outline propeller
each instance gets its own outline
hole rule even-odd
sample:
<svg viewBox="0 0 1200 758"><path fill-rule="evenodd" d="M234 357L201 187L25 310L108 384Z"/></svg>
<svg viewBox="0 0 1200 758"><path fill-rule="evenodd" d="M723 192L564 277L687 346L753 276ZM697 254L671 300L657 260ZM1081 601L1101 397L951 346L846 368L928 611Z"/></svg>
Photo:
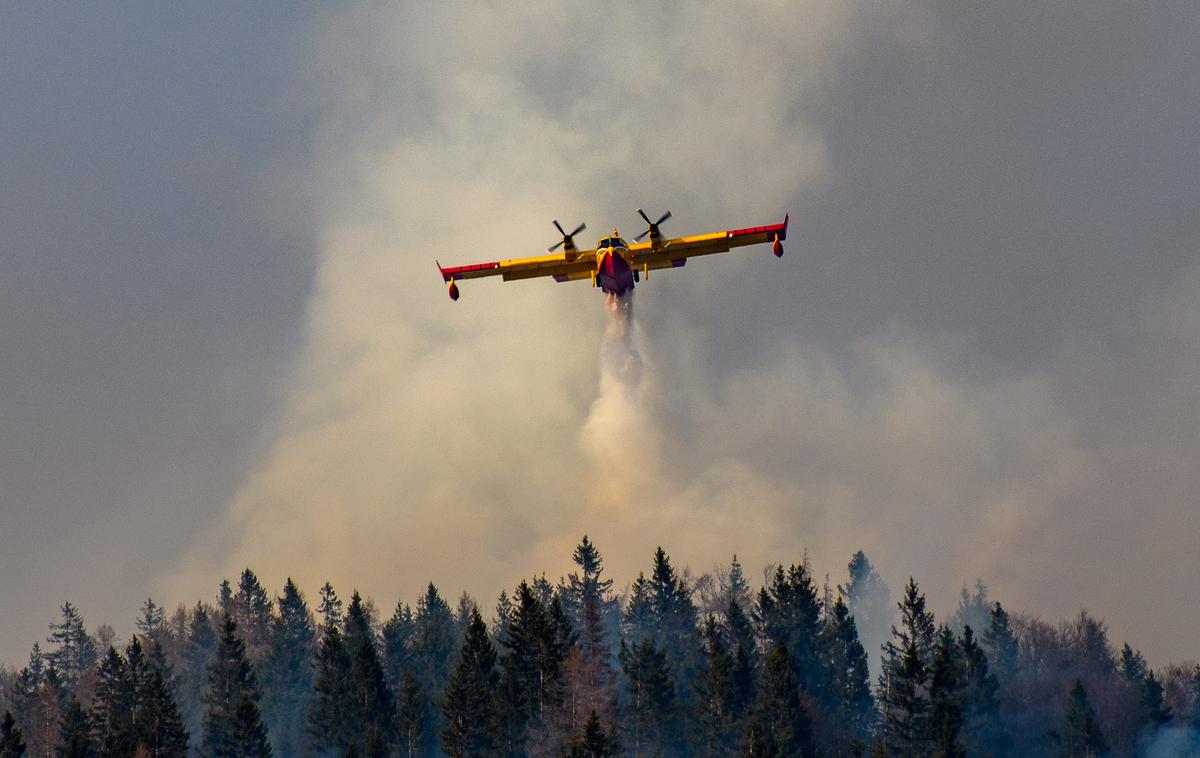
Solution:
<svg viewBox="0 0 1200 758"><path fill-rule="evenodd" d="M564 231L557 219L552 222L562 236L561 240L548 248L546 252L552 252L560 246L565 244L569 247L574 247L573 237L586 229L586 224L582 223L569 234Z"/></svg>
<svg viewBox="0 0 1200 758"><path fill-rule="evenodd" d="M652 239L660 236L659 225L673 216L669 210L655 222L651 222L649 218L641 208L637 208L637 212L646 222L648 226L647 230L636 236L634 241L641 241L647 234L651 235Z"/></svg>

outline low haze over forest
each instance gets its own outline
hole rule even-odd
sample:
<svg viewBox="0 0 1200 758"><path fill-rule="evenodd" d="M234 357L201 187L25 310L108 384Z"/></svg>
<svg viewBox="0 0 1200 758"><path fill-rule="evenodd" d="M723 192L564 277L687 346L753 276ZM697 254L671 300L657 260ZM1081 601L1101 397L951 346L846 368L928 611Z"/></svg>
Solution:
<svg viewBox="0 0 1200 758"><path fill-rule="evenodd" d="M274 594L247 568L235 583L221 582L214 600L179 605L173 612L147 598L132 638L121 641L110 627L90 628L69 602L23 668L4 668L0 755L117 756L895 756L1186 756L1200 751L1200 668L1191 662L1152 670L1136 648L1110 639L1103 619L1086 611L1053 622L1029 616L990 597L983 582L964 589L956 612L936 620L916 580L890 589L860 550L838 577L821 579L804 555L794 563L766 566L759 582L736 559L699 576L675 566L661 547L633 582L618 594L597 547L585 535L573 553L574 571L560 579L537 575L487 601L446 595L431 583L419 597L382 608L352 589L347 596L326 582L311 599L290 580Z"/></svg>

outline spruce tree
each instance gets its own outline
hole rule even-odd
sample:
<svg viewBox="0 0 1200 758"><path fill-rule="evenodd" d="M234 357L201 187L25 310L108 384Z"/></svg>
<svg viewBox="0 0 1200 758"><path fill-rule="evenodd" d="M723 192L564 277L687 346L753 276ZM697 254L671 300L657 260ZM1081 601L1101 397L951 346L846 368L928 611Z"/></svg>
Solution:
<svg viewBox="0 0 1200 758"><path fill-rule="evenodd" d="M664 550L660 546L655 552L653 569L648 586L650 603L656 628L655 643L664 655L682 709L690 708L691 694L700 652L698 614L691 592L683 578L677 574Z"/></svg>
<svg viewBox="0 0 1200 758"><path fill-rule="evenodd" d="M55 752L57 758L94 758L97 754L93 746L89 732L89 724L87 714L82 705L76 698L72 696L63 715L58 743Z"/></svg>
<svg viewBox="0 0 1200 758"><path fill-rule="evenodd" d="M962 685L959 675L960 665L957 646L950 628L944 625L939 629L930 667L928 730L927 741L934 746L933 755L937 758L965 758L965 747L960 736L964 719L963 714Z"/></svg>
<svg viewBox="0 0 1200 758"><path fill-rule="evenodd" d="M819 699L823 697L824 681L819 652L820 610L816 586L804 565L792 565L785 571L782 566L777 567L768 586L761 591L759 596L758 621L769 644L784 644L803 688L811 695Z"/></svg>
<svg viewBox="0 0 1200 758"><path fill-rule="evenodd" d="M976 642L973 629L969 625L964 627L959 646L960 676L963 700L964 740L971 754L983 754L989 751L1004 753L1010 741L999 720L999 709L997 699L998 684L997 679L990 669L988 659L980 645Z"/></svg>
<svg viewBox="0 0 1200 758"><path fill-rule="evenodd" d="M738 735L744 733L743 708L734 678L734 662L728 651L724 636L714 616L710 614L706 619L702 632L702 661L696 684L696 704L698 727L696 734L696 746L703 754L714 756L727 756L736 755L739 745Z"/></svg>
<svg viewBox="0 0 1200 758"><path fill-rule="evenodd" d="M379 750L388 751L395 740L395 723L396 713L394 696L385 679L385 675L370 637L364 637L356 634L351 639L357 639L357 648L351 656L350 681L349 722L355 733L355 744L364 755Z"/></svg>
<svg viewBox="0 0 1200 758"><path fill-rule="evenodd" d="M188 624L187 638L183 656L183 665L179 680L178 702L183 722L189 734L198 735L202 733L204 709L203 697L208 684L208 668L216 647L216 634L207 608L198 601Z"/></svg>
<svg viewBox="0 0 1200 758"><path fill-rule="evenodd" d="M133 650L138 641L136 637L130 644L130 675L134 683L136 708L134 723L134 744L146 749L150 755L165 758L184 758L188 750L188 734L183 724L171 686L172 675L160 645L151 641L149 653L143 656L140 650Z"/></svg>
<svg viewBox="0 0 1200 758"><path fill-rule="evenodd" d="M126 660L111 646L104 659L100 662L97 672L97 680L91 708L91 739L99 757L132 755L135 743L133 716L136 708L135 685Z"/></svg>
<svg viewBox="0 0 1200 758"><path fill-rule="evenodd" d="M835 600L822 632L827 682L826 703L833 723L834 741L838 753L845 753L854 745L865 745L875 721L875 706L870 683L867 655L858 638L856 624L841 596Z"/></svg>
<svg viewBox="0 0 1200 758"><path fill-rule="evenodd" d="M910 577L903 600L899 604L901 623L899 628L892 626L892 639L885 644L883 665L879 681L878 699L880 704L882 736L891 755L902 756L928 755L933 751L926 719L929 709L929 681L931 657L935 642L934 615L927 610L924 596L920 593L914 580Z"/></svg>
<svg viewBox="0 0 1200 758"><path fill-rule="evenodd" d="M592 710L584 727L582 733L573 738L568 746L567 758L614 758L619 755L619 742L614 733L605 731L596 712Z"/></svg>
<svg viewBox="0 0 1200 758"><path fill-rule="evenodd" d="M619 613L616 600L611 597L612 580L603 578L603 563L601 555L585 534L571 557L579 568L579 572L570 574L562 594L563 606L577 631L585 701L590 708L597 708L603 691L611 687L615 675L612 668L613 652L612 642Z"/></svg>
<svg viewBox="0 0 1200 758"><path fill-rule="evenodd" d="M428 728L424 730L425 749L435 748L437 735L442 731L444 721L443 712L436 706L442 702L445 688L459 643L452 611L434 585L429 583L426 592L417 600L411 651L412 668L423 691L430 708L425 719Z"/></svg>
<svg viewBox="0 0 1200 758"><path fill-rule="evenodd" d="M848 564L848 583L838 587L839 594L844 597L851 615L854 619L860 640L869 657L869 667L878 674L879 654L889 635L889 631L893 623L895 606L892 601L889 588L872 565L864 552L860 550L854 554Z"/></svg>
<svg viewBox="0 0 1200 758"><path fill-rule="evenodd" d="M1140 686L1148 672L1146 662L1140 651L1134 651L1129 644L1125 643L1119 655L1118 662L1118 670L1127 682L1134 685Z"/></svg>
<svg viewBox="0 0 1200 758"><path fill-rule="evenodd" d="M279 615L272 620L271 649L264 666L263 696L261 703L263 721L270 735L274 754L285 756L301 754L305 740L305 725L313 688L313 661L316 651L313 622L303 595L292 579L288 578L276 603Z"/></svg>
<svg viewBox="0 0 1200 758"><path fill-rule="evenodd" d="M17 726L14 718L11 712L6 710L4 717L0 725L0 758L20 758L25 755L26 746L22 738L22 732Z"/></svg>
<svg viewBox="0 0 1200 758"><path fill-rule="evenodd" d="M233 617L245 646L247 659L256 665L264 661L270 653L273 616L273 604L269 594L251 569L247 568L241 573L236 594L232 597Z"/></svg>
<svg viewBox="0 0 1200 758"><path fill-rule="evenodd" d="M562 703L564 688L564 666L569 639L564 639L562 625L569 624L563 616L562 623L556 623L531 586L523 580L516 590L514 608L507 637L501 642L506 650L501 662L500 690L503 694L503 718L505 729L506 750L513 753L522 753L531 731L544 724L547 710Z"/></svg>
<svg viewBox="0 0 1200 758"><path fill-rule="evenodd" d="M77 608L68 601L61 606L62 622L50 624L50 635L47 641L55 647L45 657L58 670L65 688L68 692L73 692L81 674L97 662L98 657L95 645L85 627L83 619Z"/></svg>
<svg viewBox="0 0 1200 758"><path fill-rule="evenodd" d="M339 754L344 753L354 742L355 735L351 719L350 704L352 695L351 678L351 659L337 624L325 625L317 656L313 695L308 712L308 733L311 747L317 752L330 751Z"/></svg>
<svg viewBox="0 0 1200 758"><path fill-rule="evenodd" d="M246 655L244 643L238 634L236 622L230 614L224 613L216 650L209 667L209 686L204 699L205 707L203 749L214 758L240 758L244 756L271 756L271 750L257 704L260 694L256 677Z"/></svg>
<svg viewBox="0 0 1200 758"><path fill-rule="evenodd" d="M399 601L392 615L384 624L382 630L383 665L390 684L398 691L404 670L412 670L411 648L415 631L415 622L411 606Z"/></svg>
<svg viewBox="0 0 1200 758"><path fill-rule="evenodd" d="M1164 703L1164 688L1158 681L1153 672L1147 672L1140 686L1140 692L1141 720L1144 727L1153 731L1169 723L1173 717L1172 709Z"/></svg>
<svg viewBox="0 0 1200 758"><path fill-rule="evenodd" d="M326 582L319 590L320 601L318 611L322 621L322 631L333 626L340 626L342 622L342 610L343 604L330 583Z"/></svg>
<svg viewBox="0 0 1200 758"><path fill-rule="evenodd" d="M416 758L420 753L423 737L428 728L427 717L428 704L424 693L410 667L406 666L401 673L399 686L397 691L396 720L396 729L399 755L405 758Z"/></svg>
<svg viewBox="0 0 1200 758"><path fill-rule="evenodd" d="M786 644L776 640L764 663L758 686L758 696L754 707L750 714L743 751L743 755L766 758L812 758L818 754L813 736L811 720L800 697L800 682Z"/></svg>
<svg viewBox="0 0 1200 758"><path fill-rule="evenodd" d="M464 758L468 756L483 758L500 755L501 745L499 717L497 705L498 675L496 669L496 653L489 638L487 627L478 611L474 610L469 620L458 663L446 686L443 706L446 722L442 735L442 750L452 758Z"/></svg>
<svg viewBox="0 0 1200 758"><path fill-rule="evenodd" d="M1001 685L1007 682L1016 674L1017 668L1018 644L1010 625L1009 616L1000 603L996 601L992 607L988 625L982 639L985 652L992 670Z"/></svg>
<svg viewBox="0 0 1200 758"><path fill-rule="evenodd" d="M1063 733L1052 732L1049 736L1051 742L1057 745L1059 758L1099 758L1107 753L1108 749L1107 743L1101 731L1098 719L1088 700L1086 692L1081 681L1077 679L1068 696L1065 712L1066 727Z"/></svg>
<svg viewBox="0 0 1200 758"><path fill-rule="evenodd" d="M672 754L682 749L682 716L665 654L654 646L652 639L644 639L630 647L622 640L619 659L625 678L626 699L621 710L626 745L637 755Z"/></svg>

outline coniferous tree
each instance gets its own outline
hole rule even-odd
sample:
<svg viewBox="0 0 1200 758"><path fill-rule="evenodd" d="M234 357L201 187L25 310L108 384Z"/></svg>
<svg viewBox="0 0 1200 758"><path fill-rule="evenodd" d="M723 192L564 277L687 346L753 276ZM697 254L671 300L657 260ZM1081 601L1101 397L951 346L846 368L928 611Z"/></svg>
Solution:
<svg viewBox="0 0 1200 758"><path fill-rule="evenodd" d="M288 578L277 604L279 615L272 620L271 649L264 666L263 697L261 703L263 721L270 735L274 753L283 756L300 754L304 745L305 725L313 689L313 671L312 664L316 651L313 622L303 595L292 579Z"/></svg>
<svg viewBox="0 0 1200 758"><path fill-rule="evenodd" d="M646 639L655 640L657 633L657 621L650 595L650 583L641 571L636 580L632 583L622 618L622 636L624 641L631 645L639 643Z"/></svg>
<svg viewBox="0 0 1200 758"><path fill-rule="evenodd" d="M443 711L437 706L442 702L446 683L449 677L459 643L452 611L434 585L429 583L426 592L417 600L411 651L412 667L430 708L424 722L428 728L424 730L425 748L432 749L436 744L437 735L442 732L444 721Z"/></svg>
<svg viewBox="0 0 1200 758"><path fill-rule="evenodd" d="M354 735L354 744L357 751L363 754L389 750L395 739L395 707L394 696L386 681L384 672L375 648L374 637L369 625L369 619L359 594L355 591L347 615L347 646L350 659L349 682L349 700L346 705L349 726Z"/></svg>
<svg viewBox="0 0 1200 758"><path fill-rule="evenodd" d="M245 756L268 756L272 755L257 703L260 697L257 680L251 665L246 656L244 643L238 634L236 622L231 615L225 612L216 649L209 667L209 684L205 699L204 736L203 743L205 751L214 758L241 758Z"/></svg>
<svg viewBox="0 0 1200 758"><path fill-rule="evenodd" d="M884 741L891 755L902 756L928 755L932 752L927 725L929 706L929 680L931 655L935 640L933 613L926 610L925 597L920 593L914 580L910 577L903 600L899 603L901 626L892 628L892 639L886 644L878 695Z"/></svg>
<svg viewBox="0 0 1200 758"><path fill-rule="evenodd" d="M969 625L964 627L959 644L960 673L963 707L963 734L969 753L981 755L990 752L1005 752L1009 742L998 719L998 704L997 699L998 683L995 676L990 670L988 659L980 645L976 642L973 629Z"/></svg>
<svg viewBox="0 0 1200 758"><path fill-rule="evenodd" d="M136 708L136 698L135 685L126 659L117 652L115 648L110 647L105 657L99 664L90 717L92 742L98 755L106 758L132 754L135 744L133 716Z"/></svg>
<svg viewBox="0 0 1200 758"><path fill-rule="evenodd" d="M11 712L6 710L4 717L0 725L0 758L20 758L25 755L26 746L22 738L22 732L17 726L14 718Z"/></svg>
<svg viewBox="0 0 1200 758"><path fill-rule="evenodd" d="M442 735L442 749L453 758L474 757L485 758L502 754L497 695L499 678L496 669L496 653L489 638L487 627L476 609L469 620L457 666L446 686L443 706L446 722Z"/></svg>
<svg viewBox="0 0 1200 758"><path fill-rule="evenodd" d="M739 737L745 730L743 707L734 678L734 662L728 651L724 635L714 616L710 614L706 619L702 632L702 662L697 679L696 706L698 725L695 733L697 749L707 755L716 756L736 755L740 744Z"/></svg>
<svg viewBox="0 0 1200 758"><path fill-rule="evenodd" d="M505 747L509 753L522 753L531 731L545 724L546 711L562 702L564 686L564 666L569 640L563 638L561 624L557 624L530 585L522 580L516 591L514 608L508 634L502 643L506 650L501 662L500 690L503 694L503 714Z"/></svg>
<svg viewBox="0 0 1200 758"><path fill-rule="evenodd" d="M389 683L398 691L405 670L412 671L411 648L415 631L415 622L411 606L405 603L398 602L393 614L382 626L382 641L383 663Z"/></svg>
<svg viewBox="0 0 1200 758"><path fill-rule="evenodd" d="M672 754L682 749L681 714L665 654L656 648L652 639L644 639L630 647L622 640L619 659L626 681L627 698L622 709L622 720L626 737L625 742L637 755Z"/></svg>
<svg viewBox="0 0 1200 758"><path fill-rule="evenodd" d="M982 639L983 647L992 670L1000 684L1004 684L1014 676L1017 670L1018 643L1011 627L1008 614L999 602L995 602L992 607L988 625Z"/></svg>
<svg viewBox="0 0 1200 758"><path fill-rule="evenodd" d="M568 758L615 758L619 753L619 742L614 733L605 731L596 712L591 710L590 716L585 725L581 734L576 736L569 744L567 754Z"/></svg>
<svg viewBox="0 0 1200 758"><path fill-rule="evenodd" d="M154 602L152 598L148 597L142 606L139 618L136 623L137 632L147 641L152 641L162 644L166 631L164 609Z"/></svg>
<svg viewBox="0 0 1200 758"><path fill-rule="evenodd" d="M149 653L143 654L136 637L131 641L127 655L130 665L129 669L135 692L135 710L133 728L133 741L136 747L144 748L150 755L165 758L182 758L187 755L188 736L175 700L171 685L172 675L160 645L151 641Z"/></svg>
<svg viewBox="0 0 1200 758"><path fill-rule="evenodd" d="M237 592L232 596L233 617L245 646L247 659L256 666L262 663L270 653L272 640L273 604L269 594L251 569L245 568L240 576Z"/></svg>
<svg viewBox="0 0 1200 758"><path fill-rule="evenodd" d="M337 624L325 625L319 648L314 683L314 692L308 711L308 732L311 746L317 751L330 751L336 754L343 754L354 742L354 733L350 715L351 685L351 659Z"/></svg>
<svg viewBox="0 0 1200 758"><path fill-rule="evenodd" d="M603 562L599 552L585 534L571 557L579 568L579 572L570 574L562 593L563 607L578 633L578 646L582 676L583 700L588 709L602 709L602 693L612 686L615 674L612 668L613 652L612 643L619 613L616 600L611 597L612 580L603 578Z"/></svg>
<svg viewBox="0 0 1200 758"><path fill-rule="evenodd" d="M878 674L879 654L888 637L894 617L894 607L888 585L882 579L870 562L864 552L860 550L853 555L848 565L848 582L844 587L838 586L839 594L843 596L856 625L860 640L869 657L869 667Z"/></svg>
<svg viewBox="0 0 1200 758"><path fill-rule="evenodd" d="M1140 685L1140 691L1141 721L1144 727L1152 731L1164 726L1172 720L1173 716L1172 709L1164 703L1164 688L1158 681L1153 672L1147 672Z"/></svg>
<svg viewBox="0 0 1200 758"><path fill-rule="evenodd" d="M691 592L683 578L676 573L663 549L659 547L655 552L653 569L648 585L649 599L655 626L654 642L664 655L681 708L686 709L690 707L691 694L700 652L698 614Z"/></svg>
<svg viewBox="0 0 1200 758"><path fill-rule="evenodd" d="M83 619L77 608L68 601L61 607L62 621L58 623L51 623L48 642L55 646L45 657L58 671L65 689L69 692L73 692L82 673L97 662L98 657L95 645L86 630Z"/></svg>
<svg viewBox="0 0 1200 758"><path fill-rule="evenodd" d="M769 645L779 643L785 645L802 687L813 697L824 698L824 685L819 655L820 610L816 586L804 565L793 565L785 572L782 566L777 567L768 586L762 589L759 596L758 619Z"/></svg>
<svg viewBox="0 0 1200 758"><path fill-rule="evenodd" d="M1127 682L1134 685L1140 685L1148 673L1146 662L1140 651L1134 651L1129 644L1125 643L1119 655L1118 662L1118 670Z"/></svg>
<svg viewBox="0 0 1200 758"><path fill-rule="evenodd" d="M1107 753L1108 749L1107 743L1101 731L1097 715L1088 700L1086 692L1081 681L1076 680L1068 696L1065 713L1066 726L1063 733L1053 732L1049 735L1050 741L1058 747L1057 754L1062 758L1099 758Z"/></svg>
<svg viewBox="0 0 1200 758"><path fill-rule="evenodd" d="M342 622L342 610L343 604L330 583L326 582L319 591L320 601L318 612L322 620L322 631L332 626L340 626Z"/></svg>
<svg viewBox="0 0 1200 758"><path fill-rule="evenodd" d="M56 758L94 758L96 754L91 740L87 713L80 702L72 696L63 715L58 743L55 752Z"/></svg>
<svg viewBox="0 0 1200 758"><path fill-rule="evenodd" d="M757 700L750 714L743 754L757 758L810 758L818 754L813 736L811 720L800 697L800 682L786 644L776 640L764 663L759 682Z"/></svg>
<svg viewBox="0 0 1200 758"><path fill-rule="evenodd" d="M822 631L827 683L826 702L834 727L836 752L842 755L866 743L875 720L875 706L870 683L867 655L858 638L856 624L840 595L834 602L829 616Z"/></svg>
<svg viewBox="0 0 1200 758"><path fill-rule="evenodd" d="M961 737L964 718L963 714L962 685L959 676L960 664L957 647L951 630L943 625L938 632L936 645L934 649L930 666L929 689L928 742L934 745L933 755L937 758L965 758L966 752Z"/></svg>
<svg viewBox="0 0 1200 758"><path fill-rule="evenodd" d="M208 685L208 668L216 648L217 637L207 608L198 601L188 624L187 638L183 656L183 668L179 678L178 703L184 725L190 735L202 734L204 709L203 697Z"/></svg>
<svg viewBox="0 0 1200 758"><path fill-rule="evenodd" d="M406 666L401 674L399 687L397 691L396 720L396 730L399 754L405 758L415 758L420 753L423 737L428 727L426 717L428 706L424 693L410 667Z"/></svg>
<svg viewBox="0 0 1200 758"><path fill-rule="evenodd" d="M961 636L964 627L970 626L974 629L986 629L989 621L992 607L989 601L987 585L981 579L977 578L975 584L974 591L969 591L965 586L961 588L959 604L955 612L951 615L947 625L956 636Z"/></svg>

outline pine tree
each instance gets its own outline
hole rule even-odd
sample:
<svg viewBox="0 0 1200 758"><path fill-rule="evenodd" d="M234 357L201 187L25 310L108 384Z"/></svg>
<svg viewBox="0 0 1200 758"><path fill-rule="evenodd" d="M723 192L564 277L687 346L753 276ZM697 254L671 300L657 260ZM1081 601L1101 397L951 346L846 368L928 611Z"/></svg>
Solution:
<svg viewBox="0 0 1200 758"><path fill-rule="evenodd" d="M238 634L236 622L231 615L225 612L216 649L209 667L209 687L204 699L206 707L203 744L206 752L214 758L240 758L244 756L271 756L271 750L257 705L260 694L256 677L245 652L245 645Z"/></svg>
<svg viewBox="0 0 1200 758"><path fill-rule="evenodd" d="M340 626L342 621L342 610L343 604L330 583L326 582L319 591L320 602L318 611L322 620L322 631L332 626Z"/></svg>
<svg viewBox="0 0 1200 758"><path fill-rule="evenodd" d="M89 732L89 724L87 714L80 702L72 696L64 713L61 725L58 745L55 752L57 758L93 758L97 755L94 749Z"/></svg>
<svg viewBox="0 0 1200 758"><path fill-rule="evenodd" d="M147 598L142 607L140 617L136 623L136 628L145 640L157 642L161 644L166 631L164 612L161 606L157 605L152 598Z"/></svg>
<svg viewBox="0 0 1200 758"><path fill-rule="evenodd" d="M22 738L22 732L16 725L14 717L10 711L6 711L3 720L0 724L0 758L20 758L25 755L26 746Z"/></svg>
<svg viewBox="0 0 1200 758"><path fill-rule="evenodd" d="M311 699L313 683L312 662L316 651L313 622L303 595L292 579L288 578L277 604L279 614L272 622L271 649L264 666L263 696L261 706L264 724L272 738L273 751L280 756L301 754L304 743L306 717Z"/></svg>
<svg viewBox="0 0 1200 758"><path fill-rule="evenodd" d="M742 566L735 553L732 557L728 573L721 576L719 587L724 607L735 602L742 608L748 607L752 600L750 587L745 578Z"/></svg>
<svg viewBox="0 0 1200 758"><path fill-rule="evenodd" d="M82 673L97 662L98 656L94 643L86 630L82 616L76 608L68 601L61 607L62 621L58 623L51 623L48 642L56 647L45 657L58 670L64 686L68 692L73 692Z"/></svg>
<svg viewBox="0 0 1200 758"><path fill-rule="evenodd" d="M585 534L571 557L579 568L579 572L570 574L562 594L563 606L578 633L578 646L582 671L583 699L589 709L600 709L603 692L612 686L616 673L612 670L613 650L611 643L619 613L616 600L611 597L612 580L603 578L603 563L599 552Z"/></svg>
<svg viewBox="0 0 1200 758"><path fill-rule="evenodd" d="M648 584L649 598L655 624L655 644L664 654L681 708L688 709L700 652L698 612L686 583L674 570L664 550L660 546L655 552L653 570Z"/></svg>
<svg viewBox="0 0 1200 758"><path fill-rule="evenodd" d="M619 658L626 682L627 699L622 710L626 743L637 755L671 754L682 749L681 714L665 654L656 647L651 639L644 639L629 648L623 639L620 649Z"/></svg>
<svg viewBox="0 0 1200 758"><path fill-rule="evenodd" d="M469 620L457 667L446 685L443 709L447 723L442 733L442 749L453 758L475 757L484 758L500 755L499 716L497 706L498 675L496 669L496 653L489 638L487 627L476 609Z"/></svg>
<svg viewBox="0 0 1200 758"><path fill-rule="evenodd" d="M784 757L811 758L818 754L813 737L811 720L800 698L800 682L786 645L779 641L775 641L763 667L758 687L758 697L750 715L743 754L762 758Z"/></svg>
<svg viewBox="0 0 1200 758"><path fill-rule="evenodd" d="M934 616L927 610L924 596L920 592L911 576L900 604L901 626L892 628L892 638L886 645L878 692L883 736L890 754L900 756L932 754L926 718L929 710L929 679L932 650L935 643Z"/></svg>

